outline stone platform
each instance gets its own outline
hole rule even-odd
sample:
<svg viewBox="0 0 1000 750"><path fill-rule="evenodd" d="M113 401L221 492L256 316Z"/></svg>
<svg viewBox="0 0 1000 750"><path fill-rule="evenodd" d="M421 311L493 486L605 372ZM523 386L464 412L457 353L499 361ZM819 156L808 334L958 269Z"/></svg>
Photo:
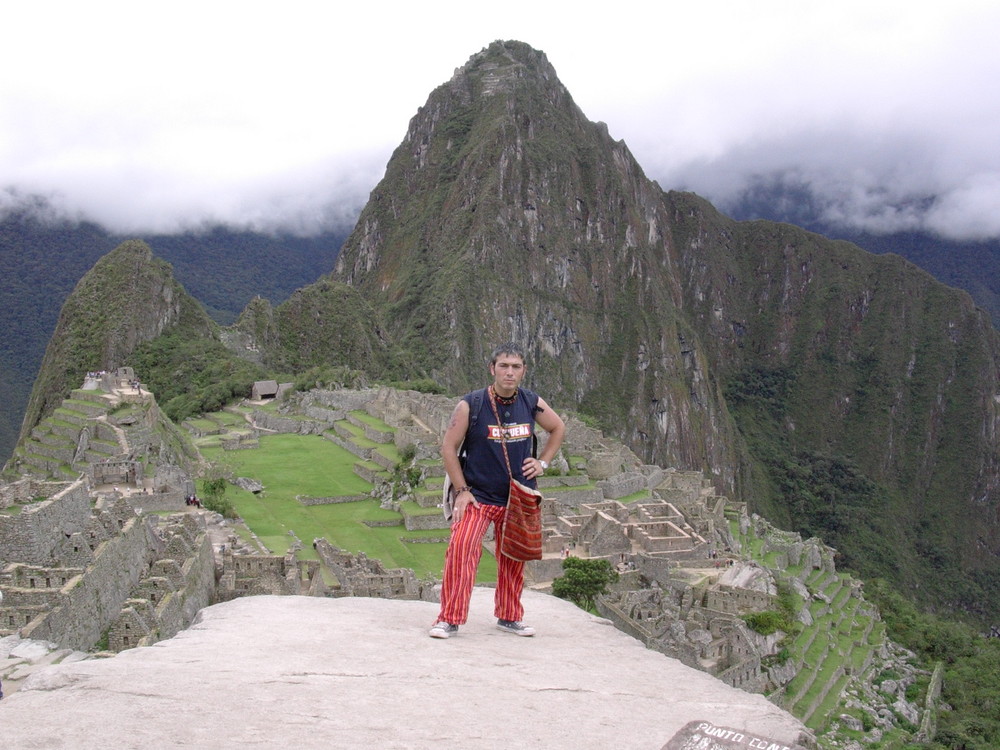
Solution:
<svg viewBox="0 0 1000 750"><path fill-rule="evenodd" d="M810 739L800 722L759 695L745 693L660 654L565 601L532 591L525 591L526 620L539 630L534 638L521 638L496 630L492 613L492 589L475 589L470 622L451 640L435 640L426 636L438 606L427 602L360 598L246 597L204 609L194 625L169 640L107 658L51 666L27 678L19 691L0 702L0 731L4 748L32 749L301 747L306 748L573 748L633 748L647 750L681 746L700 723L745 739L734 745L719 734L713 747L794 748Z"/></svg>

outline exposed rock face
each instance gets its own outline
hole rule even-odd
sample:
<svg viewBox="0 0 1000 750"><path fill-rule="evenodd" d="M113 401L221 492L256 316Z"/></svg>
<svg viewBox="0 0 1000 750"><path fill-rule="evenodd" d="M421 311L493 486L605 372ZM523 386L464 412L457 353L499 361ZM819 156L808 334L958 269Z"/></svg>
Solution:
<svg viewBox="0 0 1000 750"><path fill-rule="evenodd" d="M613 141L604 125L588 122L559 80L544 54L519 43L497 43L475 56L448 83L438 88L416 115L339 258L334 277L352 285L385 312L387 332L403 360L419 366L455 391L481 384L491 348L506 339L522 342L529 350L529 377L553 404L571 404L600 418L643 455L665 464L709 469L727 492L735 487L741 462L732 427L696 335L680 311L683 295L680 261L670 229L675 217L657 185L647 179L623 142Z"/></svg>
<svg viewBox="0 0 1000 750"><path fill-rule="evenodd" d="M898 568L864 571L892 577L914 596L975 610L988 587L976 588L1000 567L1000 337L966 294L945 287L898 256L872 256L853 246L775 222L732 222L695 195L663 191L645 176L625 145L583 116L543 54L517 42L498 42L473 57L418 110L339 258L333 277L350 285L371 304L400 372L429 374L455 392L482 384L491 346L511 338L529 349L529 382L551 402L589 414L649 462L707 471L721 493L745 499L776 522L824 534L834 525L810 527L808 513L787 506L760 444L772 445L771 455L829 455L849 463L879 486L857 523L874 545L896 550ZM765 403L766 413L739 411L734 394ZM781 380L775 393L755 387L759 374ZM946 570L949 580L932 593L926 583ZM892 517L907 519L902 525L876 521Z"/></svg>
<svg viewBox="0 0 1000 750"><path fill-rule="evenodd" d="M56 665L29 677L16 693L0 702L5 747L88 748L236 747L251 744L270 747L492 748L496 747L581 748L660 748L692 722L704 722L777 743L756 746L798 748L812 739L800 722L759 695L745 693L643 647L640 643L563 600L527 591L524 605L540 633L533 638L518 638L496 630L492 616L492 590L477 588L472 597L471 621L445 642L426 636L438 606L430 602L358 598L246 597L203 610L200 622L170 640L105 659Z"/></svg>

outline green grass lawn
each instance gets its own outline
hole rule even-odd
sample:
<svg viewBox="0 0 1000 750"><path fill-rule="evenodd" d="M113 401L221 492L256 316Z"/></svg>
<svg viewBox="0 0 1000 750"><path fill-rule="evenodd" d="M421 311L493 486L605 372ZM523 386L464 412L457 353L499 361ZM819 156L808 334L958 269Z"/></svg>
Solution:
<svg viewBox="0 0 1000 750"><path fill-rule="evenodd" d="M394 433L393 428L382 420L369 414L362 410L355 410L350 412L350 414L364 424L368 425L382 432L390 434Z"/></svg>
<svg viewBox="0 0 1000 750"><path fill-rule="evenodd" d="M218 447L205 446L201 450L208 460L228 466L236 476L250 477L261 482L266 490L257 496L230 484L226 495L247 525L273 554L284 554L294 541L293 533L303 543L300 559L317 559L312 544L313 539L323 537L336 546L352 553L364 552L369 557L378 559L388 568L404 567L413 569L418 578L430 574L440 579L446 544L404 541L447 536L446 530L407 532L403 526L369 527L363 522L401 519L400 513L380 508L376 500L309 506L302 505L295 497L331 497L367 494L373 486L352 471L357 457L328 440L317 436L289 435L268 435L260 437L260 448L227 452ZM479 568L478 582L496 581L496 561L486 553Z"/></svg>

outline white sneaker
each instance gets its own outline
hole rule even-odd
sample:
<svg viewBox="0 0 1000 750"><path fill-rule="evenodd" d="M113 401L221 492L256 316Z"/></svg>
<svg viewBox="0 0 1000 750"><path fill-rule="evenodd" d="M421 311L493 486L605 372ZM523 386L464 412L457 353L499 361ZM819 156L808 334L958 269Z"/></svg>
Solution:
<svg viewBox="0 0 1000 750"><path fill-rule="evenodd" d="M529 637L535 634L535 629L518 621L499 619L497 621L497 628L506 632L512 633L519 636Z"/></svg>
<svg viewBox="0 0 1000 750"><path fill-rule="evenodd" d="M438 622L431 627L429 634L431 638L446 639L458 633L459 626L457 625L445 622Z"/></svg>

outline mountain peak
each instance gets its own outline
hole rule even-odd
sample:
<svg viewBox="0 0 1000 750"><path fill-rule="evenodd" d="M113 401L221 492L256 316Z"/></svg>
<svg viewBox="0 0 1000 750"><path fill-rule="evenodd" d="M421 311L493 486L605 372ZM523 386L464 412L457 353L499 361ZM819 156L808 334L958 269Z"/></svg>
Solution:
<svg viewBox="0 0 1000 750"><path fill-rule="evenodd" d="M522 42L498 40L471 57L465 65L457 69L450 83L454 84L470 78L478 79L482 87L480 94L490 95L512 91L524 78L537 78L555 85L565 94L569 94L559 81L556 72L544 52L537 50Z"/></svg>
<svg viewBox="0 0 1000 750"><path fill-rule="evenodd" d="M205 335L212 335L214 326L198 302L189 296L175 279L170 264L154 255L149 245L139 239L124 242L102 257L80 280L64 304L41 366L26 412L21 432L22 437L65 398L71 389L79 386L86 371L111 370L124 363L128 355L141 343L151 341L167 330L182 323Z"/></svg>
<svg viewBox="0 0 1000 750"><path fill-rule="evenodd" d="M389 307L387 324L395 341L407 348L411 338L413 360L451 388L473 385L482 377L482 363L495 343L514 338L524 340L536 361L565 370L567 384L595 362L583 362L573 343L583 337L570 307L604 311L614 308L621 288L617 277L643 278L646 291L675 305L681 296L676 278L667 273L672 265L661 228L667 226L658 188L646 178L625 145L611 140L606 128L588 121L559 80L545 55L520 42L496 42L472 57L450 81L434 90L415 116L338 259L335 276ZM484 337L463 334L458 348L448 343L452 331L462 330L462 320L481 320L499 285L504 290L489 315ZM542 310L531 297L554 289L559 293ZM433 372L458 351L456 367Z"/></svg>

